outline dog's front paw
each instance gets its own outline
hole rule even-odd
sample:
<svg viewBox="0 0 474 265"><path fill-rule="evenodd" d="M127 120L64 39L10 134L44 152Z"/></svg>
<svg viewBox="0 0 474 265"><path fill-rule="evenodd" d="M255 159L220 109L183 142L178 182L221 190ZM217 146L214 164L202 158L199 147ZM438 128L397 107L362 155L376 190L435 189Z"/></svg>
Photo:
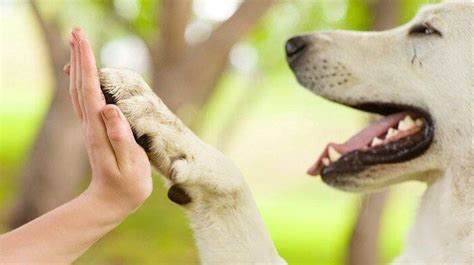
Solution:
<svg viewBox="0 0 474 265"><path fill-rule="evenodd" d="M152 164L165 176L170 187L168 197L173 201L179 204L188 204L195 200L200 200L213 195L225 194L237 189L242 185L242 178L238 170L218 151L200 141L164 104L153 92L141 77L134 72L126 70L110 69L101 69L99 73L101 88L108 104L116 104L121 110L131 126L137 141L146 151Z"/></svg>
<svg viewBox="0 0 474 265"><path fill-rule="evenodd" d="M174 165L175 163L193 159L194 155L193 152L196 139L186 126L175 116L153 92L143 79L136 73L132 71L119 69L101 69L99 72L101 87L108 104L115 104L119 107L130 124L135 137L138 143L144 148L153 164L160 172L166 176L174 178L178 176L173 168L180 165Z"/></svg>

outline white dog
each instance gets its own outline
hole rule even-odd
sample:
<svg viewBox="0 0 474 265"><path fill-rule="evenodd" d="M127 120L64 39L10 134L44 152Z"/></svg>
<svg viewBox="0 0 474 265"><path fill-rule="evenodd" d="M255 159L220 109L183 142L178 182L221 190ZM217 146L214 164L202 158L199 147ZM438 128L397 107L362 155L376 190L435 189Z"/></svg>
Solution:
<svg viewBox="0 0 474 265"><path fill-rule="evenodd" d="M474 57L474 2L456 2L425 7L409 24L388 31L364 33L343 31L323 32L292 38L287 43L287 53L290 66L301 84L315 93L329 99L352 107L387 116L340 145L330 144L308 173L315 175L321 174L325 183L340 189L352 191L369 191L403 181L416 179L426 182L428 186L403 253L396 261L400 263L416 262L426 264L474 264L474 153L473 149L474 95L473 63Z"/></svg>
<svg viewBox="0 0 474 265"><path fill-rule="evenodd" d="M320 174L325 182L337 188L352 191L369 191L403 181L416 179L428 183L428 188L423 198L417 218L408 238L405 251L395 262L424 264L445 263L472 264L474 260L474 206L473 95L473 34L474 4L470 2L438 4L423 9L413 21L404 26L386 32L364 33L339 31L318 33L292 38L287 44L288 61L300 83L317 94L349 106L387 116L342 144L330 144L309 172L312 176ZM165 177L170 188L168 194L171 200L185 207L189 216L203 264L283 264L266 230L251 194L238 169L218 151L202 142L173 115L138 75L128 71L105 69L100 71L102 89L108 102L118 104L132 126L138 142L145 148L153 164Z"/></svg>

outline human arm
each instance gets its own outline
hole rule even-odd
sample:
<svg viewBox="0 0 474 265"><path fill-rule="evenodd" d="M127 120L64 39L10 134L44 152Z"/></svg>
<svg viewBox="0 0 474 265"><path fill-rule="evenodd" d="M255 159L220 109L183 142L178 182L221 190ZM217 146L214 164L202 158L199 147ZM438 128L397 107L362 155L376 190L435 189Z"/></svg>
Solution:
<svg viewBox="0 0 474 265"><path fill-rule="evenodd" d="M144 151L135 141L130 126L121 112L116 106L106 105L105 100L100 88L95 60L90 44L81 30L75 29L71 41L71 60L69 69L70 77L70 93L74 108L83 125L83 131L92 172L91 182L88 188L80 196L42 216L10 232L0 236L0 264L12 262L27 263L71 263L87 250L90 246L115 227L142 204L151 193L152 185L150 164Z"/></svg>

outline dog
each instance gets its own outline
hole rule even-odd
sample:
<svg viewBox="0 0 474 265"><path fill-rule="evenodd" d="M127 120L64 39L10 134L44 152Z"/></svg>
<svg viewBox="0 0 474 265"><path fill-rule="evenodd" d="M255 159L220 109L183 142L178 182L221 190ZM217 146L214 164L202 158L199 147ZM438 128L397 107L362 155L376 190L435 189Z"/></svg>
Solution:
<svg viewBox="0 0 474 265"><path fill-rule="evenodd" d="M343 144L329 144L315 164L307 171L311 175L321 175L324 182L336 188L349 191L368 192L407 180L418 180L426 182L428 187L423 197L418 214L407 240L405 250L395 263L439 264L471 264L474 260L474 199L473 102L473 27L474 7L472 2L442 4L426 7L408 24L389 31L364 33L343 31L323 32L294 37L287 42L286 49L289 64L300 84L316 94L344 105L386 116ZM138 74L127 70L101 69L99 73L102 90L108 103L117 105L130 123L138 143L145 149L153 165L164 177L170 200L184 207L189 217L202 264L287 264L279 255L266 229L252 195L238 168L217 150L203 142L178 119L151 90Z"/></svg>
<svg viewBox="0 0 474 265"><path fill-rule="evenodd" d="M393 263L442 264L474 264L474 133L473 129L474 113L474 77L473 73L474 47L474 2L445 2L423 8L412 21L405 25L388 31L366 33L345 31L322 32L294 37L287 42L286 49L288 62L300 84L315 94L350 107L385 116L342 144L329 144L316 162L307 172L311 175L321 175L324 182L331 186L347 191L368 192L407 180L421 180L428 186L423 198L415 221L408 236L403 254Z"/></svg>

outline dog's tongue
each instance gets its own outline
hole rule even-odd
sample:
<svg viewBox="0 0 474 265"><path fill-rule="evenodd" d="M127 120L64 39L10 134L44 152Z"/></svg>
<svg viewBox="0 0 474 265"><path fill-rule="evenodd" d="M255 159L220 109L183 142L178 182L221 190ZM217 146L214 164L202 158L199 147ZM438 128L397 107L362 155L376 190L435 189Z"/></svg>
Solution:
<svg viewBox="0 0 474 265"><path fill-rule="evenodd" d="M328 151L329 147L332 147L342 155L346 154L355 150L366 149L370 144L374 138L383 135L391 128L397 125L405 116L411 114L407 112L402 112L394 114L384 117L383 119L379 120L355 135L343 144L336 144L332 143L328 144L322 153L317 160L313 165L307 172L310 175L315 176L320 174L323 167L322 159L328 157Z"/></svg>

